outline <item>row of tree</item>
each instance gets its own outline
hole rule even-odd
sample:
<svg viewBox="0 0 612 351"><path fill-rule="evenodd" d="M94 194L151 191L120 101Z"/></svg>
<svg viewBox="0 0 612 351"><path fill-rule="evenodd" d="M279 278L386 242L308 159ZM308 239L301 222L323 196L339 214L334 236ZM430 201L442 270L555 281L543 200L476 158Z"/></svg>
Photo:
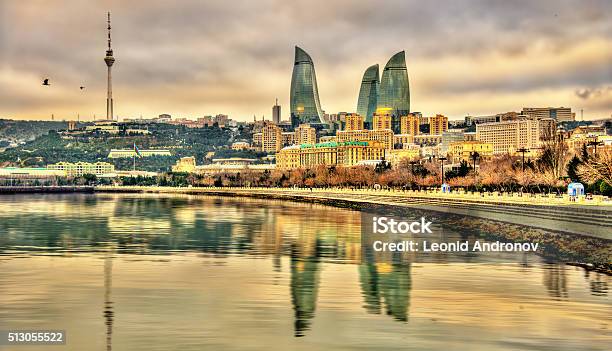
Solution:
<svg viewBox="0 0 612 351"><path fill-rule="evenodd" d="M565 191L567 184L573 181L585 183L587 191L598 194L612 195L612 150L601 150L595 154L590 154L584 150L582 154L570 158L565 154L558 155L544 148L537 160L524 160L519 156L502 155L486 161L479 161L475 170L474 163L462 161L457 169L445 171L444 181L453 187L459 187L476 191L503 191L548 193ZM372 187L376 184L385 187L419 189L430 188L440 186L442 182L442 173L440 161L434 159L419 162L404 160L394 167L384 162L375 167L361 166L352 167L320 166L258 173L249 171L236 174L223 174L204 176L191 176L188 183L193 186L253 186L276 187ZM177 175L165 175L171 178Z"/></svg>

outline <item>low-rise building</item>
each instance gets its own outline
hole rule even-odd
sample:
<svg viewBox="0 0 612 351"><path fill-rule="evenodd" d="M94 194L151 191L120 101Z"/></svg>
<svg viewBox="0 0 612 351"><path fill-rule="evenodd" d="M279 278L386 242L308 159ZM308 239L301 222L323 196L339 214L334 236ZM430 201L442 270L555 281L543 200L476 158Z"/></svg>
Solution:
<svg viewBox="0 0 612 351"><path fill-rule="evenodd" d="M276 164L277 168L282 169L292 169L301 167L301 145L292 145L284 148L278 153L276 155Z"/></svg>
<svg viewBox="0 0 612 351"><path fill-rule="evenodd" d="M236 173L255 172L262 173L266 171L271 171L275 169L275 164L250 164L246 165L234 164L223 164L215 163L213 164L196 166L195 174L210 175L229 173Z"/></svg>
<svg viewBox="0 0 612 351"><path fill-rule="evenodd" d="M409 145L414 144L414 135L412 134L396 134L393 136L393 140L394 148L397 149L403 149L405 145Z"/></svg>
<svg viewBox="0 0 612 351"><path fill-rule="evenodd" d="M196 162L195 157L191 156L192 157L183 157L178 160L175 165L172 166L172 172L182 172L191 173L195 171L196 167Z"/></svg>
<svg viewBox="0 0 612 351"><path fill-rule="evenodd" d="M466 161L470 162L472 159L472 154L477 153L479 160L490 160L493 155L493 146L491 143L487 143L479 141L462 141L458 142L452 142L449 147L448 152L448 157L451 163L458 163L461 161Z"/></svg>
<svg viewBox="0 0 612 351"><path fill-rule="evenodd" d="M443 131L440 146L440 151L441 155L445 155L449 152L449 148L451 143L457 142L465 140L465 134L463 129L449 129L444 132Z"/></svg>
<svg viewBox="0 0 612 351"><path fill-rule="evenodd" d="M541 108L528 107L524 107L521 114L526 115L533 119L552 118L558 122L569 121L575 121L575 113L572 113L571 108L560 107L558 108L549 107Z"/></svg>
<svg viewBox="0 0 612 351"><path fill-rule="evenodd" d="M295 145L284 148L277 154L276 162L279 169L289 169L301 167L311 167L321 165L326 165L353 166L364 160L380 160L384 158L386 150L382 143L373 141L368 142L360 141L353 141L349 142L330 142L314 144L304 144L299 146Z"/></svg>
<svg viewBox="0 0 612 351"><path fill-rule="evenodd" d="M500 121L497 115L474 116L469 115L465 117L465 122L466 126L469 126L477 124L490 123L498 122Z"/></svg>
<svg viewBox="0 0 612 351"><path fill-rule="evenodd" d="M240 141L232 143L231 148L233 150L239 151L240 150L246 150L250 148L250 144L247 142L243 141Z"/></svg>
<svg viewBox="0 0 612 351"><path fill-rule="evenodd" d="M66 172L62 170L53 169L45 168L30 168L8 167L0 168L0 179L42 179L60 177L66 177Z"/></svg>
<svg viewBox="0 0 612 351"><path fill-rule="evenodd" d="M144 135L151 134L149 130L145 129L135 128L128 128L125 130L125 134L128 135Z"/></svg>
<svg viewBox="0 0 612 351"><path fill-rule="evenodd" d="M321 136L319 140L319 142L335 142L337 141L337 137L335 135L332 135L328 136Z"/></svg>
<svg viewBox="0 0 612 351"><path fill-rule="evenodd" d="M365 142L373 141L382 143L385 148L389 150L393 148L393 143L394 143L392 130L388 129L382 129L380 130L366 130L344 131L339 131L336 133L336 137L337 142L362 141L367 141Z"/></svg>
<svg viewBox="0 0 612 351"><path fill-rule="evenodd" d="M139 150L139 156L134 149L111 149L107 157L110 158L125 158L140 157L163 156L171 156L170 150L165 149L147 149Z"/></svg>
<svg viewBox="0 0 612 351"><path fill-rule="evenodd" d="M390 151L388 159L392 166L398 166L402 160L415 160L420 158L420 147L417 145L413 145L412 147L408 147L401 149L395 149Z"/></svg>
<svg viewBox="0 0 612 351"><path fill-rule="evenodd" d="M68 176L82 176L88 174L99 176L105 175L109 174L114 173L115 169L114 165L106 162L97 162L93 163L85 162L78 162L74 163L66 162L57 162L59 163L47 165L47 169L59 171L64 172Z"/></svg>
<svg viewBox="0 0 612 351"><path fill-rule="evenodd" d="M420 134L414 136L414 143L420 145L427 145L432 146L440 144L442 141L442 135L440 134L435 135L429 134Z"/></svg>
<svg viewBox="0 0 612 351"><path fill-rule="evenodd" d="M118 123L114 121L96 121L93 125L89 125L85 127L85 131L88 132L95 132L113 134L117 134L121 131L120 130Z"/></svg>

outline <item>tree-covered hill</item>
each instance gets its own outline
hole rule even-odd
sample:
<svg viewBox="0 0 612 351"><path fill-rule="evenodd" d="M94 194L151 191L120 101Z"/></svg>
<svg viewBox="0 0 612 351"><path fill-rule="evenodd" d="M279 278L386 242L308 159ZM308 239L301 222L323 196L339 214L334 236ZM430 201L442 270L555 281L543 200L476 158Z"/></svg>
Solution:
<svg viewBox="0 0 612 351"><path fill-rule="evenodd" d="M26 121L14 120L0 119L0 140L11 141L27 141L32 140L39 136L47 134L51 130L61 130L67 128L67 122L55 121Z"/></svg>
<svg viewBox="0 0 612 351"><path fill-rule="evenodd" d="M227 147L231 142L233 135L231 130L215 126L203 128L189 128L165 124L148 125L149 135L120 135L100 134L63 138L62 135L52 130L29 141L22 145L0 152L0 161L3 165L22 166L34 166L43 167L49 164L62 161L73 162L81 161L90 162L102 161L114 163L117 168L123 170L132 168L132 159L111 159L107 158L110 149L131 149L135 143L139 149L159 148L168 149L173 153L171 157L149 157L136 160L138 169L154 171L167 171L180 157L189 156L195 156L198 164L204 164L206 153Z"/></svg>

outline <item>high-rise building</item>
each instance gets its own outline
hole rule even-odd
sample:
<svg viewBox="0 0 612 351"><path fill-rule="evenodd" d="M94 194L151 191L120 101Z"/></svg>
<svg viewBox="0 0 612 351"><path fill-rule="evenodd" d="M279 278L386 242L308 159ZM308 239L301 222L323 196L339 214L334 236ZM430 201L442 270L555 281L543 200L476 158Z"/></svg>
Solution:
<svg viewBox="0 0 612 351"><path fill-rule="evenodd" d="M361 114L350 113L345 116L345 126L344 130L348 131L357 130L363 130L364 128L364 116L360 115Z"/></svg>
<svg viewBox="0 0 612 351"><path fill-rule="evenodd" d="M110 16L110 12L108 12L107 15L108 46L104 60L107 66L107 98L106 105L107 113L106 119L111 121L114 117L113 110L112 81L111 68L115 61L115 59L113 55L113 51L111 47L111 33Z"/></svg>
<svg viewBox="0 0 612 351"><path fill-rule="evenodd" d="M365 118L368 123L372 121L372 117L377 107L378 92L380 83L379 76L379 65L375 64L367 68L363 76L359 93L357 105L357 113Z"/></svg>
<svg viewBox="0 0 612 351"><path fill-rule="evenodd" d="M521 114L529 116L530 118L537 119L552 118L558 122L569 121L575 121L575 114L571 112L571 108L560 107L558 108L547 107L545 108L532 108L526 107L522 110Z"/></svg>
<svg viewBox="0 0 612 351"><path fill-rule="evenodd" d="M415 135L419 134L419 127L420 123L419 120L419 116L412 113L407 114L409 115L401 116L400 123L400 128L401 134Z"/></svg>
<svg viewBox="0 0 612 351"><path fill-rule="evenodd" d="M410 99L409 84L405 58L405 52L401 51L392 56L384 68L380 85L380 89L377 101L377 108L386 108L391 109L392 119L392 128L397 134L400 130L400 117L406 115L410 112Z"/></svg>
<svg viewBox="0 0 612 351"><path fill-rule="evenodd" d="M392 114L390 109L386 108L382 109L382 108L376 111L373 115L372 120L372 130L392 129Z"/></svg>
<svg viewBox="0 0 612 351"><path fill-rule="evenodd" d="M324 114L320 104L315 71L313 62L310 56L303 50L296 46L295 49L295 56L290 93L290 109L292 125L296 126L303 123L324 123Z"/></svg>
<svg viewBox="0 0 612 351"><path fill-rule="evenodd" d="M448 117L438 114L437 115L429 118L430 132L430 134L434 135L438 135L448 130Z"/></svg>
<svg viewBox="0 0 612 351"><path fill-rule="evenodd" d="M493 145L493 154L508 153L512 153L521 148L535 149L539 147L541 132L540 120L524 119L518 120L479 124L476 125L476 139L484 143L489 143Z"/></svg>
<svg viewBox="0 0 612 351"><path fill-rule="evenodd" d="M261 144L261 148L263 152L277 152L281 150L282 146L282 130L276 125L270 122L266 122L262 129Z"/></svg>
<svg viewBox="0 0 612 351"><path fill-rule="evenodd" d="M272 110L273 122L278 125L281 121L281 107L282 106L278 105L278 99L276 99L275 105L274 105Z"/></svg>
<svg viewBox="0 0 612 351"><path fill-rule="evenodd" d="M295 129L295 137L297 144L316 144L316 129L312 127L308 124L302 124Z"/></svg>

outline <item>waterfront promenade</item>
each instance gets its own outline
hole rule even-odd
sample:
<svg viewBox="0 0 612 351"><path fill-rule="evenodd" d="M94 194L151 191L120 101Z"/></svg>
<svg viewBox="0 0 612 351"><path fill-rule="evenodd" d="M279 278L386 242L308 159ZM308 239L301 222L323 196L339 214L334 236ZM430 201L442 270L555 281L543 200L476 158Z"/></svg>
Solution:
<svg viewBox="0 0 612 351"><path fill-rule="evenodd" d="M7 194L30 193L94 193L94 186L0 186L0 194Z"/></svg>
<svg viewBox="0 0 612 351"><path fill-rule="evenodd" d="M612 240L612 202L602 197L596 197L590 200L582 197L572 201L568 196L544 195L531 196L524 194L468 193L457 192L445 193L438 191L386 190L330 188L323 189L287 188L219 187L183 187L179 188L165 187L111 186L100 186L95 188L96 192L162 193L254 197L316 202L332 205L388 205L484 218L545 229Z"/></svg>

